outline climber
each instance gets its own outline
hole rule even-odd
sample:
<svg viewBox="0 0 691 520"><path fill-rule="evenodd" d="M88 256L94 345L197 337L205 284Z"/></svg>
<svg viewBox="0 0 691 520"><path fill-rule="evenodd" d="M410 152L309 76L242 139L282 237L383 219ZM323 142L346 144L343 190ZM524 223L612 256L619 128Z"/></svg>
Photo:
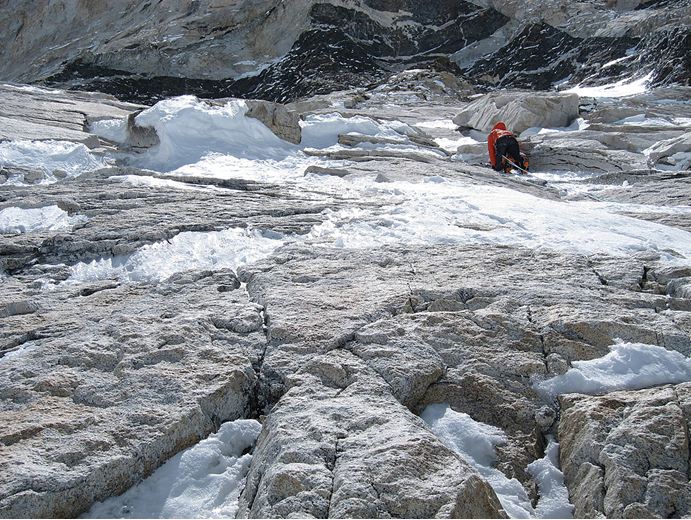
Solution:
<svg viewBox="0 0 691 520"><path fill-rule="evenodd" d="M504 122L498 122L493 128L488 137L488 148L491 166L495 171L510 171L512 168L511 162L523 173L527 172L527 166L524 154L521 153L518 142L514 134L508 131Z"/></svg>

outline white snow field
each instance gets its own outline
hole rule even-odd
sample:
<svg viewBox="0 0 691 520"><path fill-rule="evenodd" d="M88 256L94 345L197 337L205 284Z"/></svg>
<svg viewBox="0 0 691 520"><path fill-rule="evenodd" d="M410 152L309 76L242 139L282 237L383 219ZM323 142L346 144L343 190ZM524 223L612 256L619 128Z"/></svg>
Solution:
<svg viewBox="0 0 691 520"><path fill-rule="evenodd" d="M86 146L82 144L63 141L35 141L20 140L0 142L0 174L2 167L12 167L37 168L43 171L43 178L37 182L41 184L48 184L56 182L60 177L75 177L87 172L95 171L107 165L107 161L92 154ZM8 178L8 184L22 184L26 181L20 174Z"/></svg>
<svg viewBox="0 0 691 520"><path fill-rule="evenodd" d="M253 455L244 452L253 446L261 430L261 424L253 420L236 420L222 425L219 431L170 459L150 476L121 495L97 503L81 518L234 518L238 507L238 501Z"/></svg>
<svg viewBox="0 0 691 520"><path fill-rule="evenodd" d="M521 483L514 478L510 479L492 465L497 461L495 446L506 443L506 436L501 429L472 419L468 414L456 412L446 404L433 404L427 406L420 416L445 445L456 452L482 475L492 487L509 517L514 518L571 518L573 508L568 500L568 492L564 485L562 472L558 469L558 444L551 441L545 457L528 465L528 471L537 478L539 498L537 508L533 508L531 501Z"/></svg>
<svg viewBox="0 0 691 520"><path fill-rule="evenodd" d="M182 232L168 241L157 242L143 247L132 254L79 263L71 267L71 275L65 283L89 282L107 279L115 279L132 282L157 282L162 281L177 273L195 269L236 269L242 265L255 262L269 255L284 242L283 237L276 233L263 234L259 231L236 228L232 228L215 232Z"/></svg>
<svg viewBox="0 0 691 520"><path fill-rule="evenodd" d="M71 229L75 226L87 222L88 218L84 215L69 216L68 213L61 209L56 205L45 206L45 207L25 209L17 207L10 207L0 210L0 234L18 234L35 232L40 231L55 231Z"/></svg>
<svg viewBox="0 0 691 520"><path fill-rule="evenodd" d="M571 368L565 373L535 384L535 389L548 397L555 397L560 394L570 393L599 394L620 390L633 390L666 384L675 384L691 381L691 359L676 351L672 351L658 346L639 343L620 343L610 347L611 351L603 357L587 361L574 361Z"/></svg>

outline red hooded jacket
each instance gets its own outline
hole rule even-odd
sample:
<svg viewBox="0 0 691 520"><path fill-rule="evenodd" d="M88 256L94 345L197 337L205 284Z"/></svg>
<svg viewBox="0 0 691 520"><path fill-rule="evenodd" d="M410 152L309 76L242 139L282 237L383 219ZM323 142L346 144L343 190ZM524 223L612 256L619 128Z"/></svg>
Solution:
<svg viewBox="0 0 691 520"><path fill-rule="evenodd" d="M504 122L498 122L493 128L488 137L488 147L490 162L493 168L496 167L496 161L495 148L496 142L500 137L509 136L513 136L512 132L507 131L506 126Z"/></svg>

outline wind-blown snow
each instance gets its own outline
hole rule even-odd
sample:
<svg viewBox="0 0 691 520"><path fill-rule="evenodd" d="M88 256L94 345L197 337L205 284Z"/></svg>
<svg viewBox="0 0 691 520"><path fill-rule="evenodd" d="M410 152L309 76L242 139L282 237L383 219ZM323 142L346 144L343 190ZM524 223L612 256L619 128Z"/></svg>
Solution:
<svg viewBox="0 0 691 520"><path fill-rule="evenodd" d="M56 205L37 208L25 209L17 207L11 207L0 210L0 234L19 234L40 231L55 231L72 229L76 225L82 224L88 221L87 217L83 215L70 216Z"/></svg>
<svg viewBox="0 0 691 520"><path fill-rule="evenodd" d="M620 343L610 347L611 351L603 357L586 361L574 361L571 368L566 373L535 384L536 390L551 397L567 393L599 394L619 390L635 390L665 384L673 384L691 381L691 360L680 353L657 346L639 343Z"/></svg>
<svg viewBox="0 0 691 520"><path fill-rule="evenodd" d="M535 510L536 518L573 518L574 507L569 501L568 490L565 485L563 473L559 468L559 445L550 435L544 457L529 464L525 470L534 478L537 484L539 497Z"/></svg>
<svg viewBox="0 0 691 520"><path fill-rule="evenodd" d="M407 142L406 136L417 134L409 125L396 121L379 122L364 116L345 117L338 113L311 115L301 122L302 140L299 146L282 140L260 121L245 116L248 109L245 100L232 100L222 105L211 106L192 96L183 96L162 101L138 115L136 121L138 125L155 128L161 143L132 162L138 166L182 176L202 176L220 178L242 178L272 182L282 182L300 177L308 166L315 164L325 165L325 161L302 153L305 148L343 148L337 144L339 134L354 133L394 139L403 144Z"/></svg>
<svg viewBox="0 0 691 520"><path fill-rule="evenodd" d="M242 454L246 449L253 446L261 430L261 424L253 420L237 420L222 425L218 432L170 459L148 478L119 496L94 504L84 518L234 518L238 508L238 501L252 458L251 454Z"/></svg>
<svg viewBox="0 0 691 520"><path fill-rule="evenodd" d="M494 490L502 506L511 518L532 518L535 514L529 498L524 488L518 480L508 478L500 471L492 466L496 461L495 446L506 443L507 439L504 433L501 429L474 420L467 414L454 411L447 404L433 404L426 407L420 416L444 444L457 453L477 470L488 482Z"/></svg>
<svg viewBox="0 0 691 520"><path fill-rule="evenodd" d="M58 178L53 174L57 170L63 172L68 177L75 177L84 173L93 171L106 166L106 162L101 158L94 156L84 144L62 141L37 141L17 140L13 141L0 142L0 167L7 166L21 167L31 169L38 169L44 172L44 178L41 183L46 184L56 182ZM10 183L21 183L24 179L10 179Z"/></svg>
<svg viewBox="0 0 691 520"><path fill-rule="evenodd" d="M183 232L169 240L147 245L132 254L96 260L86 263L79 263L71 267L71 274L66 283L76 283L110 279L137 282L155 282L164 280L177 273L191 270L236 269L240 266L257 261L268 256L278 247L284 243L283 237L276 233L263 234L259 231L235 228L213 232Z"/></svg>
<svg viewBox="0 0 691 520"><path fill-rule="evenodd" d="M606 97L610 98L619 97L624 97L638 94L645 93L654 73L649 73L648 75L634 80L630 78L619 81L615 83L600 86L586 87L578 86L565 90L565 92L573 92L580 96L597 97Z"/></svg>

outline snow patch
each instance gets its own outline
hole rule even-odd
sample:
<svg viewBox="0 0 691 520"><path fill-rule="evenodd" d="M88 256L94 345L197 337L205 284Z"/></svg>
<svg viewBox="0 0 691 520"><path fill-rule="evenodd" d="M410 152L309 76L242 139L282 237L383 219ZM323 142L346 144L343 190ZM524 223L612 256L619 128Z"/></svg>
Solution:
<svg viewBox="0 0 691 520"><path fill-rule="evenodd" d="M525 470L534 478L537 484L539 497L535 510L536 518L573 518L574 507L569 501L568 490L565 485L563 473L559 468L559 445L550 435L544 457L529 464Z"/></svg>
<svg viewBox="0 0 691 520"><path fill-rule="evenodd" d="M128 125L126 119L110 119L92 122L90 126L90 131L98 136L108 140L120 143L127 141L128 135Z"/></svg>
<svg viewBox="0 0 691 520"><path fill-rule="evenodd" d="M532 518L535 514L529 498L521 483L516 478L509 479L500 471L492 466L497 460L495 446L505 444L507 440L504 432L500 429L472 419L468 414L456 412L446 404L433 404L426 407L420 416L445 445L457 453L477 470L488 482L494 490L502 506L511 518Z"/></svg>
<svg viewBox="0 0 691 520"><path fill-rule="evenodd" d="M238 501L253 455L242 453L254 445L261 431L261 424L253 420L237 420L223 424L217 433L173 457L146 479L121 495L95 504L82 518L234 518L238 508Z"/></svg>
<svg viewBox="0 0 691 520"><path fill-rule="evenodd" d="M10 207L0 210L0 234L16 234L29 233L39 231L54 231L67 230L71 229L77 225L82 224L88 221L87 217L83 215L70 216L56 205L52 205L39 208L24 209L17 207Z"/></svg>
<svg viewBox="0 0 691 520"><path fill-rule="evenodd" d="M168 241L163 241L144 246L132 254L106 258L72 266L70 276L65 283L79 283L110 279L135 282L157 282L162 281L177 273L193 270L201 270L236 269L240 266L255 262L268 256L277 248L284 243L284 237L276 233L263 233L257 230L233 228L222 231L208 232L182 232Z"/></svg>
<svg viewBox="0 0 691 520"><path fill-rule="evenodd" d="M214 106L201 102L195 96L183 96L164 100L136 116L136 125L155 128L161 143L150 150L139 160L140 166L158 171L169 172L185 165L195 163L211 153L227 154L238 158L251 159L268 159L279 160L285 158L295 150L295 146L280 139L268 128L257 119L245 117L248 107L244 100L233 100L221 105Z"/></svg>
<svg viewBox="0 0 691 520"><path fill-rule="evenodd" d="M429 182L418 183L402 182L375 183L356 180L362 196L388 201L387 205L377 209L364 210L355 208L328 210L323 214L325 220L313 228L305 238L343 248L374 248L396 243L425 244L487 243L504 245L517 244L532 248L546 248L590 254L600 252L616 255L628 255L634 252L654 250L669 258L667 251L673 243L677 254L691 258L691 232L612 213L604 203L585 201L570 202L542 199L507 188L488 186L469 186L448 181L440 184Z"/></svg>
<svg viewBox="0 0 691 520"><path fill-rule="evenodd" d="M443 119L441 120L425 121L417 123L416 122L414 126L421 128L448 129L455 130L458 126L450 119Z"/></svg>
<svg viewBox="0 0 691 520"><path fill-rule="evenodd" d="M580 96L595 97L609 97L607 98L624 97L639 94L646 92L653 75L652 72L641 78L633 80L629 78L610 84L598 86L588 87L577 86L566 90L563 92L573 92Z"/></svg>
<svg viewBox="0 0 691 520"><path fill-rule="evenodd" d="M620 343L610 347L610 351L607 355L593 360L572 362L572 368L565 373L535 384L536 390L550 397L568 393L599 394L620 390L633 390L666 384L675 384L691 381L691 360L679 352L668 350L660 346L638 343Z"/></svg>
<svg viewBox="0 0 691 520"><path fill-rule="evenodd" d="M17 167L43 171L43 177L40 184L48 184L56 182L60 177L76 177L84 173L102 168L107 165L104 160L93 155L85 145L64 141L39 141L18 140L0 142L0 167ZM7 182L13 184L25 183L25 179L16 176Z"/></svg>

